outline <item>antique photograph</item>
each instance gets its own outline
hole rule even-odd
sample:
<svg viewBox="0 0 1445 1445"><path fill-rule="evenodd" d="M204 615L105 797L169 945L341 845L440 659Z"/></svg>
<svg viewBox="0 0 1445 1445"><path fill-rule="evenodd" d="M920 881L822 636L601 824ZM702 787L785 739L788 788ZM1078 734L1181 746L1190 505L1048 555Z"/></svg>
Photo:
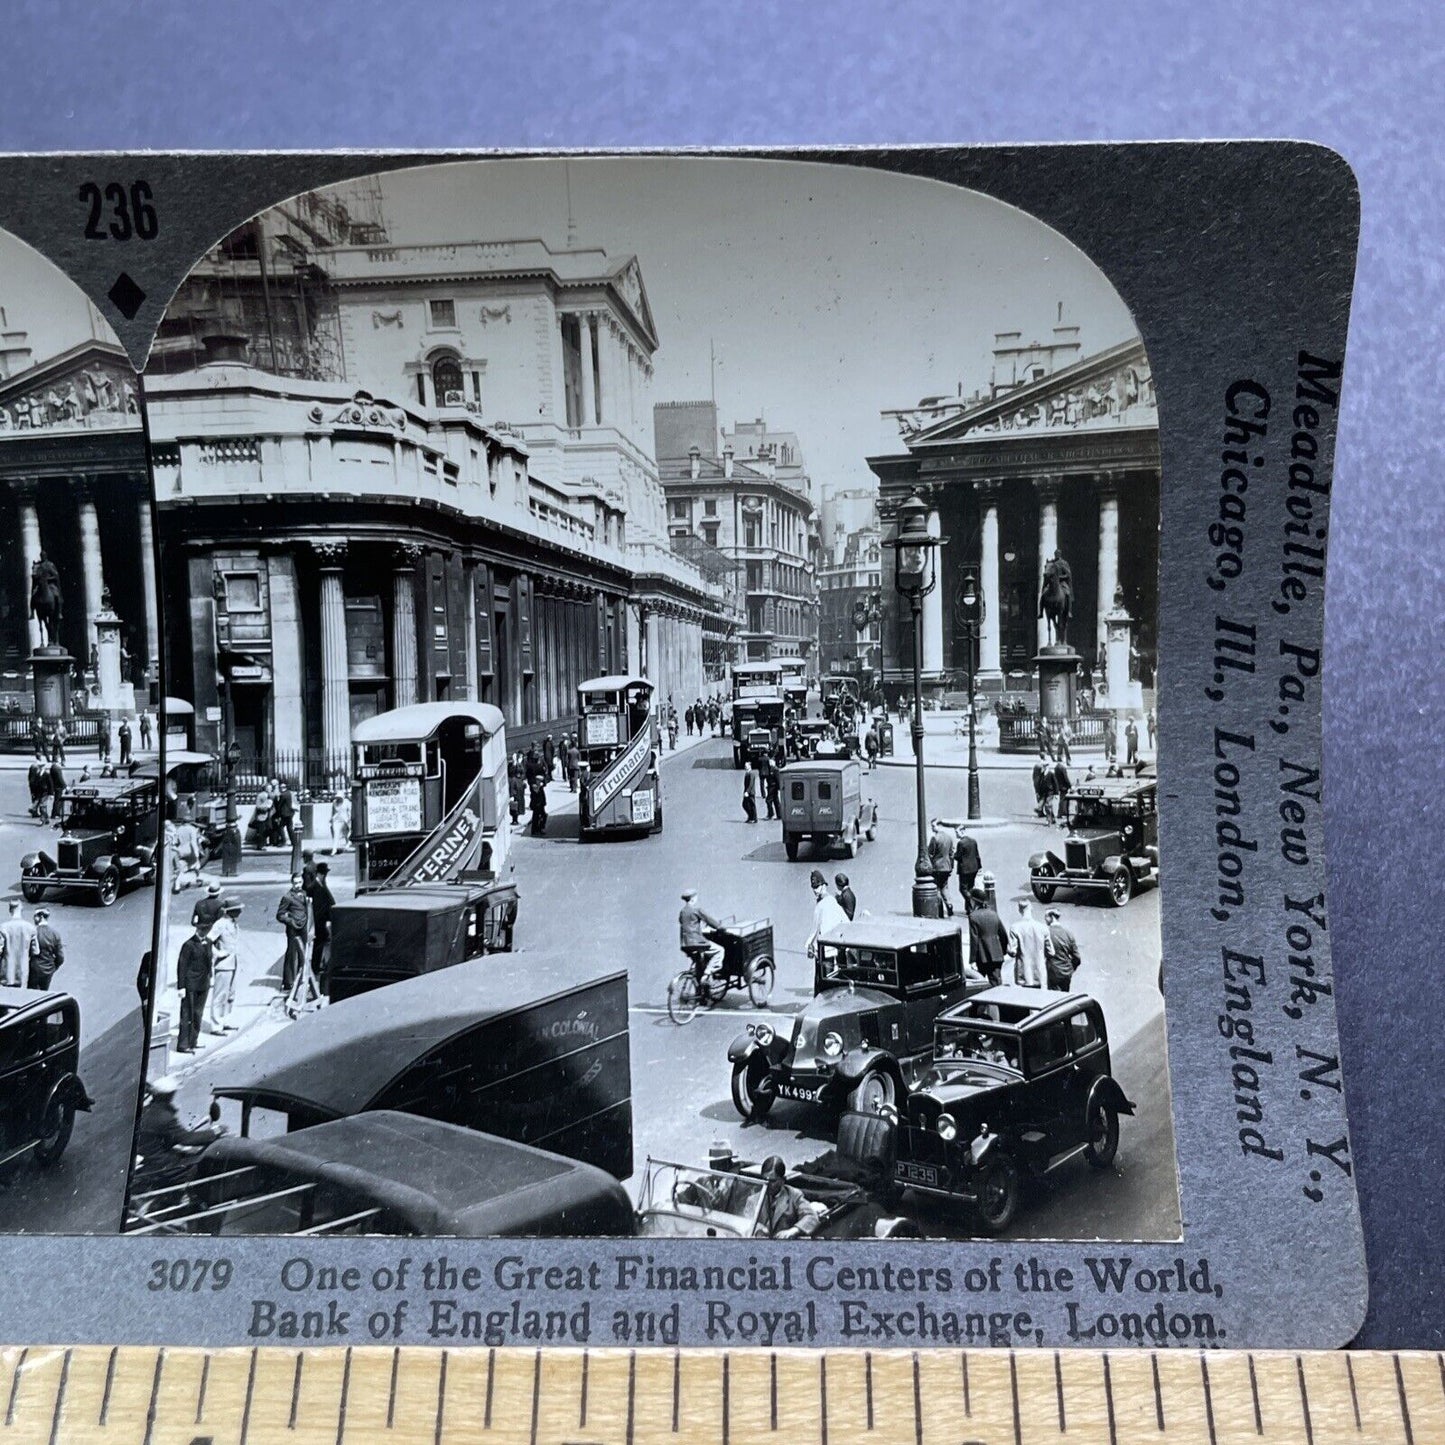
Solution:
<svg viewBox="0 0 1445 1445"><path fill-rule="evenodd" d="M21 774L52 745L62 710L75 753L111 727L120 779L95 784L108 807L129 806L126 762L153 758L157 631L165 638L164 897L126 1230L146 1233L1175 1240L1182 1232L1162 997L1156 703L1160 455L1151 363L1127 306L1092 260L1032 216L972 191L862 168L725 157L479 160L378 174L287 199L217 241L171 299L143 375L160 598L128 560L150 526L132 392L107 370L105 341L60 338L48 363L14 362L28 318L10 308L0 365L6 486L22 522L5 592L12 832L41 840L43 881L14 853L15 889L60 906L79 969L85 904L60 889L65 870L146 925L153 854L95 864L25 813ZM135 972L111 946L106 964L118 1000ZM44 625L58 568L65 621Z"/></svg>
<svg viewBox="0 0 1445 1445"><path fill-rule="evenodd" d="M151 948L161 843L161 630L152 528L152 503L135 373L106 321L76 286L34 251L0 232L0 558L0 855L3 879L0 920L0 1229L11 1232L114 1233L122 1221L131 1143L145 1061L144 970Z"/></svg>

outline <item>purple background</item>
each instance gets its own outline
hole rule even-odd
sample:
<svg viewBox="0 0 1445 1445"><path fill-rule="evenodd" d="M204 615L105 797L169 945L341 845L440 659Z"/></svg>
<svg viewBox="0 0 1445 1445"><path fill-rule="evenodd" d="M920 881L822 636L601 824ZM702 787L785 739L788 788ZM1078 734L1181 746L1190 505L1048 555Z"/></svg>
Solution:
<svg viewBox="0 0 1445 1445"><path fill-rule="evenodd" d="M1445 11L1422 5L1111 4L831 4L434 4L257 0L230 10L175 0L143 5L11 2L0 25L0 150L57 149L707 145L1294 137L1329 143L1351 162L1362 186L1363 235L1336 466L1328 606L1325 766L1334 955L1351 1119L1371 1268L1371 1309L1360 1343L1373 1346L1445 1346L1445 1026L1437 909L1426 881L1441 865L1440 827L1426 825L1445 792L1437 632L1445 601L1440 464L1442 265ZM1308 1240L1300 1240L1300 1269L1315 1269Z"/></svg>

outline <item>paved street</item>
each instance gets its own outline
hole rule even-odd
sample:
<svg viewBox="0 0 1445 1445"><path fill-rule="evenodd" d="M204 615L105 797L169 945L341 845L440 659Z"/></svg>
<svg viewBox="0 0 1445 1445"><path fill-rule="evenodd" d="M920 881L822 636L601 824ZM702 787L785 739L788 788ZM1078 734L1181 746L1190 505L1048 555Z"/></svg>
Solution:
<svg viewBox="0 0 1445 1445"><path fill-rule="evenodd" d="M147 888L126 893L109 909L101 909L87 895L50 894L51 920L65 945L66 961L54 980L54 990L71 993L79 1002L81 1018L80 1077L97 1105L90 1114L79 1113L68 1149L55 1169L43 1172L27 1159L16 1171L0 1201L5 1228L19 1231L110 1232L118 1226L132 1125L142 1069L143 1023L136 987L138 965L151 940L154 892ZM52 844L57 834L28 817L28 792L23 766L0 768L0 879L6 896L19 896L20 860L26 852ZM0 1004L25 998L24 991L0 988ZM72 759L71 776L79 773L79 759ZM25 904L27 919L34 910Z"/></svg>
<svg viewBox="0 0 1445 1445"><path fill-rule="evenodd" d="M744 1126L730 1102L727 1045L750 1019L797 1013L811 993L811 969L804 952L814 904L807 883L812 866L849 873L862 913L907 914L914 852L912 771L882 767L864 782L879 800L880 836L855 859L787 861L777 824L745 822L729 742L718 738L663 758L666 831L655 838L581 845L566 789L553 786L548 837L515 839L516 875L521 894L517 956L491 960L486 967L522 967L535 976L538 993L624 966L630 974L635 1156L701 1162L713 1140L728 1140L743 1159L777 1152L793 1165L823 1153L832 1143L829 1117L807 1106L778 1104L766 1125ZM1140 1114L1123 1122L1117 1165L1098 1176L1080 1160L1056 1173L1023 1212L1013 1232L1020 1237L1172 1238L1178 1235L1178 1209L1158 978L1158 891L1146 890L1124 909L1062 897L1060 904L1086 959L1075 985L1104 1004L1116 1074ZM681 1029L666 1013L667 983L680 965L676 921L682 887L692 884L714 916L772 917L779 981L766 1015L752 1009L740 993ZM284 884L286 859L247 856L244 879L226 887L245 904L238 1037L210 1040L195 1057L176 1061L188 1078L179 1100L183 1113L200 1116L209 1101L208 1080L216 1062L287 1026L270 1009L283 944L271 914ZM1026 768L986 773L983 812L1006 821L978 833L985 868L995 871L1003 910L1025 882L1027 857L1052 836L1032 815L1032 785ZM945 816L963 816L965 773L942 767L929 775L929 809ZM172 896L168 964L184 938L196 893ZM350 893L351 859L331 859L336 896ZM928 1221L942 1233L951 1227L946 1215Z"/></svg>

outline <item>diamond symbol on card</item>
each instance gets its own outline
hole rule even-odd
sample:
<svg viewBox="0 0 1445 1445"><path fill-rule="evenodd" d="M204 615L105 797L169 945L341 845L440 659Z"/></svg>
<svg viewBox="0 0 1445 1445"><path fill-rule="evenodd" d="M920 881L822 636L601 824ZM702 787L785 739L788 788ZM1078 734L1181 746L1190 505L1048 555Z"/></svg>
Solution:
<svg viewBox="0 0 1445 1445"><path fill-rule="evenodd" d="M127 320L133 320L146 297L144 290L124 270L117 278L107 294L109 299Z"/></svg>

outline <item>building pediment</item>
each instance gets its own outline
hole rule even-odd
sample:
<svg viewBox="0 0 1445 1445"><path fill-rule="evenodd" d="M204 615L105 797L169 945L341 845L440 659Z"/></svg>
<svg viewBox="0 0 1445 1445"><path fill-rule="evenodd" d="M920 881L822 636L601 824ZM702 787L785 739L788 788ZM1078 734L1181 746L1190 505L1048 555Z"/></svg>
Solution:
<svg viewBox="0 0 1445 1445"><path fill-rule="evenodd" d="M136 376L124 353L117 347L91 340L0 382L0 432L55 435L91 431L140 430L140 418Z"/></svg>
<svg viewBox="0 0 1445 1445"><path fill-rule="evenodd" d="M636 257L629 257L611 278L611 285L635 320L653 349L657 347L657 335L653 316L642 279L640 266Z"/></svg>
<svg viewBox="0 0 1445 1445"><path fill-rule="evenodd" d="M1158 415L1152 373L1142 342L1137 338L1084 358L1065 368L984 401L969 404L948 399L895 413L901 434L909 451L997 438L1002 434L1045 436L1157 427Z"/></svg>

